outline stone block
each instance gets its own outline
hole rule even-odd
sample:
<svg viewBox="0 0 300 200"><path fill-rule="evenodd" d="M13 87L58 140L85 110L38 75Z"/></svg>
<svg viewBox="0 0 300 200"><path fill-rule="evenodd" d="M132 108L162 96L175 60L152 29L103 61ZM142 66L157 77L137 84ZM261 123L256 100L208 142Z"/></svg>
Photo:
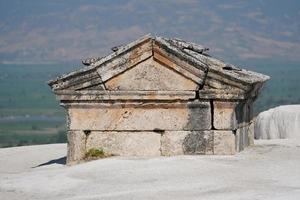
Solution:
<svg viewBox="0 0 300 200"><path fill-rule="evenodd" d="M107 102L107 101L112 102L127 101L127 105L129 101L141 101L144 103L149 101L153 103L153 101L158 102L166 100L167 101L183 101L192 100L196 97L196 92L194 91L144 91L120 91L114 90L116 91L100 90L82 90L74 91L66 90L68 91L61 90L63 91L56 91L57 98L62 101L90 101L90 102L94 101ZM91 103L92 107L94 103Z"/></svg>
<svg viewBox="0 0 300 200"><path fill-rule="evenodd" d="M241 127L240 128L236 130L235 139L236 147L236 151L238 152L243 151L245 146L244 141L245 141L244 136L243 129L245 128Z"/></svg>
<svg viewBox="0 0 300 200"><path fill-rule="evenodd" d="M245 104L246 104L245 101L242 101L238 103L235 108L235 113L238 126L238 127L242 127L244 124L246 115L245 110L246 112L245 107L246 107Z"/></svg>
<svg viewBox="0 0 300 200"><path fill-rule="evenodd" d="M213 104L213 125L215 129L220 130L233 130L237 128L237 123L235 109L238 103L236 102L230 102L214 101Z"/></svg>
<svg viewBox="0 0 300 200"><path fill-rule="evenodd" d="M68 145L67 160L67 164L70 165L78 163L84 158L85 154L85 148L86 136L84 132L82 131L68 131L67 134Z"/></svg>
<svg viewBox="0 0 300 200"><path fill-rule="evenodd" d="M253 118L253 101L251 100L249 100L247 104L247 110L248 108L247 117L247 122L250 123L251 123L251 121Z"/></svg>
<svg viewBox="0 0 300 200"><path fill-rule="evenodd" d="M177 155L190 154L190 155L197 154L213 154L213 132L211 131L167 131L163 133L161 140L161 151L162 155L169 156Z"/></svg>
<svg viewBox="0 0 300 200"><path fill-rule="evenodd" d="M161 142L161 134L154 132L112 132L108 131L104 132L98 131L92 131L88 136L86 142L86 151L92 148L102 148L106 152L112 154L123 156L160 156L161 154L160 148Z"/></svg>
<svg viewBox="0 0 300 200"><path fill-rule="evenodd" d="M188 110L188 115L187 122L183 128L182 130L190 130L194 131L205 130L209 130L212 128L211 125L212 124L211 119L211 110L210 103L205 101L199 101L201 102L195 101L197 102L187 104Z"/></svg>
<svg viewBox="0 0 300 200"><path fill-rule="evenodd" d="M244 148L248 146L249 146L249 139L248 130L249 126L248 125L241 128L242 129L243 139L243 144Z"/></svg>
<svg viewBox="0 0 300 200"><path fill-rule="evenodd" d="M254 145L254 122L252 121L249 125L248 130L249 143L249 147L250 146Z"/></svg>
<svg viewBox="0 0 300 200"><path fill-rule="evenodd" d="M113 104L95 104L94 106L86 107L72 107L68 108L70 130L88 130L111 131L139 131L168 130L211 130L211 117L210 104L207 102L193 102L191 103L164 103L142 104L126 104L126 103L117 105Z"/></svg>
<svg viewBox="0 0 300 200"><path fill-rule="evenodd" d="M238 130L236 130L235 133L235 146L236 152L239 152L243 150L243 146L239 146L242 144L241 139L240 131Z"/></svg>
<svg viewBox="0 0 300 200"><path fill-rule="evenodd" d="M244 102L246 101L241 102L237 105L235 110L236 112L236 117L238 125L238 127L243 127L248 125L252 119L253 117L253 102L249 100L248 101Z"/></svg>
<svg viewBox="0 0 300 200"><path fill-rule="evenodd" d="M217 155L231 155L235 154L236 151L235 146L235 137L233 133L233 131L219 131L215 130L214 133L214 154Z"/></svg>
<svg viewBox="0 0 300 200"><path fill-rule="evenodd" d="M236 150L239 152L243 150L248 146L254 144L254 138L253 134L254 134L253 128L253 124L249 124L249 125L244 126L237 129L236 132Z"/></svg>

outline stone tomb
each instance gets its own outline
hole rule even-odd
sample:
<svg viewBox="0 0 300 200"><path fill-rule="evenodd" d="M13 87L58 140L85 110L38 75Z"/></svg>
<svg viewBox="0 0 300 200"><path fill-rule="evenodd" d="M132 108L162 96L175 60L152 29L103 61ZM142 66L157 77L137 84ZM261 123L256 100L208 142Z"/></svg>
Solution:
<svg viewBox="0 0 300 200"><path fill-rule="evenodd" d="M253 103L264 83L269 77L261 74L245 70L223 62L208 55L208 49L200 45L178 39L171 39L147 35L129 44L113 48L113 52L106 57L89 59L82 62L87 66L81 69L59 77L48 82L63 107L67 110L68 145L67 164L73 164L82 161L87 151L92 148L101 148L108 153L124 156L168 156L186 154L205 154L230 155L240 151L253 142L252 117L252 111Z"/></svg>

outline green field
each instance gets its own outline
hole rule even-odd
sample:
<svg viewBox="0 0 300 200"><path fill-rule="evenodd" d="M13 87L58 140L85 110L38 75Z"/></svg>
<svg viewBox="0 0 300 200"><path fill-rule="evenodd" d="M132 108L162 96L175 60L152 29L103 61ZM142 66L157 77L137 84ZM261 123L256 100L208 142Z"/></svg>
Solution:
<svg viewBox="0 0 300 200"><path fill-rule="evenodd" d="M59 108L58 104L54 96L51 92L50 88L47 84L47 81L51 79L56 77L62 73L68 72L75 68L70 65L60 65L56 64L50 65L5 65L1 64L0 67L1 72L0 77L0 116L7 116L16 115L16 116L29 114L30 115L63 115L63 110Z"/></svg>
<svg viewBox="0 0 300 200"><path fill-rule="evenodd" d="M64 109L60 107L49 87L46 83L49 79L53 78L61 74L76 69L70 64L33 65L6 65L2 64L0 67L1 72L0 75L0 147L18 146L23 145L66 142L65 129L65 113ZM300 104L300 65L294 64L283 65L277 64L246 64L248 67L252 65L257 67L249 67L248 69L264 73L271 76L271 80L267 83L260 96L255 104L255 113L280 105L287 104Z"/></svg>
<svg viewBox="0 0 300 200"><path fill-rule="evenodd" d="M48 65L1 65L0 66L1 73L0 76L0 147L17 146L24 145L66 142L65 129L65 113L64 109L60 107L49 87L46 83L48 80L57 76L62 73L70 71L75 68L70 65L63 64L61 65L56 64Z"/></svg>

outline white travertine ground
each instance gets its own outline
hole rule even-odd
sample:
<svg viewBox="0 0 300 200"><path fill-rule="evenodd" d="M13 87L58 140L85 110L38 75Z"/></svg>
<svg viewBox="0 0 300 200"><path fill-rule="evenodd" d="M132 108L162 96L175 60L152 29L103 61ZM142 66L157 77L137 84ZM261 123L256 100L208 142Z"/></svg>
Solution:
<svg viewBox="0 0 300 200"><path fill-rule="evenodd" d="M204 199L250 199L300 199L300 142L295 140L259 140L254 147L250 147L234 156L185 156L145 158L129 157L114 157L90 162L69 167L64 165L66 149L66 144L54 144L0 149L0 200L29 199L53 199L57 200L66 199L81 199L85 200L104 199Z"/></svg>
<svg viewBox="0 0 300 200"><path fill-rule="evenodd" d="M259 114L256 119L255 126L255 138L260 139L268 139L291 138L295 139L300 140L300 105L284 105L286 106L281 106L270 109Z"/></svg>

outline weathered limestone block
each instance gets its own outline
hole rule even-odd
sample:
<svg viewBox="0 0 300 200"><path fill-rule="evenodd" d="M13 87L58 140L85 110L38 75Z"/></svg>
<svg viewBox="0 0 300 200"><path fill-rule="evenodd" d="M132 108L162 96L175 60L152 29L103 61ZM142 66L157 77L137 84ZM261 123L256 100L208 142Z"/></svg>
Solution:
<svg viewBox="0 0 300 200"><path fill-rule="evenodd" d="M252 120L248 127L248 132L247 130L248 134L249 146L255 145L254 144L254 123Z"/></svg>
<svg viewBox="0 0 300 200"><path fill-rule="evenodd" d="M93 131L87 136L86 149L87 152L91 148L102 148L105 152L116 155L125 156L160 156L161 154L160 147L161 141L161 134L154 132L109 132Z"/></svg>
<svg viewBox="0 0 300 200"><path fill-rule="evenodd" d="M214 88L224 90L229 90L233 88L233 86L235 90L242 92L243 90L244 89L248 89L244 87L242 87L244 86L233 81L224 79L224 77L222 77L219 75L209 72L208 72L205 84L206 89L207 88ZM224 84L224 81L227 81L228 84Z"/></svg>
<svg viewBox="0 0 300 200"><path fill-rule="evenodd" d="M247 112L248 110L247 115L247 122L252 123L253 117L253 101L251 98L247 103Z"/></svg>
<svg viewBox="0 0 300 200"><path fill-rule="evenodd" d="M207 88L204 84L203 90L199 90L199 99L201 100L206 99L210 99L219 100L221 99L225 101L227 100L231 100L233 99L237 101L241 101L245 99L246 97L246 95L242 93L235 90L231 90L229 93L227 90L220 90L209 88Z"/></svg>
<svg viewBox="0 0 300 200"><path fill-rule="evenodd" d="M196 92L187 90L183 91L145 91L147 90L141 91L120 91L114 90L116 91L100 90L87 90L71 91L56 91L57 96L59 100L64 101L90 101L93 105L92 101L98 101L102 102L112 101L116 105L115 101L127 101L126 106L132 102L140 101L139 105L151 102L156 101L182 101L182 102L190 100L193 101L195 100ZM123 104L118 104L121 106Z"/></svg>
<svg viewBox="0 0 300 200"><path fill-rule="evenodd" d="M235 109L237 122L238 123L238 127L243 127L248 125L253 117L253 102L250 100L245 101L239 102Z"/></svg>
<svg viewBox="0 0 300 200"><path fill-rule="evenodd" d="M254 144L254 138L253 134L254 134L253 128L253 124L248 124L248 125L241 127L236 130L236 148L237 152L239 152L243 150L248 146Z"/></svg>
<svg viewBox="0 0 300 200"><path fill-rule="evenodd" d="M250 126L245 126L241 128L243 136L243 145L245 149L248 145L249 147L249 142L248 127Z"/></svg>
<svg viewBox="0 0 300 200"><path fill-rule="evenodd" d="M228 102L218 101L214 101L213 104L213 110L214 108L213 115L213 125L215 129L222 130L233 130L237 128L237 123L235 110L236 106L239 103L235 102Z"/></svg>
<svg viewBox="0 0 300 200"><path fill-rule="evenodd" d="M68 145L67 160L67 164L70 165L75 164L79 162L83 159L85 155L86 137L85 133L82 131L68 131L67 134Z"/></svg>
<svg viewBox="0 0 300 200"><path fill-rule="evenodd" d="M243 150L244 149L243 140L244 140L243 137L242 131L241 129L237 129L235 133L235 143L236 151L239 152Z"/></svg>
<svg viewBox="0 0 300 200"><path fill-rule="evenodd" d="M220 131L214 130L214 154L217 155L231 155L235 154L236 150L235 149L235 137L232 131Z"/></svg>
<svg viewBox="0 0 300 200"><path fill-rule="evenodd" d="M162 155L169 156L177 155L190 154L213 154L213 132L211 131L167 131L163 133L161 141L161 151Z"/></svg>
<svg viewBox="0 0 300 200"><path fill-rule="evenodd" d="M81 108L82 107L70 107L68 110L70 122L70 130L103 130L107 131L122 130L139 131L168 130L209 130L211 127L211 117L210 104L207 102L193 102L186 104L175 104L177 103L163 104L158 103L154 104L138 104L129 106L125 104L121 105L107 104L98 104L93 107L93 106Z"/></svg>

